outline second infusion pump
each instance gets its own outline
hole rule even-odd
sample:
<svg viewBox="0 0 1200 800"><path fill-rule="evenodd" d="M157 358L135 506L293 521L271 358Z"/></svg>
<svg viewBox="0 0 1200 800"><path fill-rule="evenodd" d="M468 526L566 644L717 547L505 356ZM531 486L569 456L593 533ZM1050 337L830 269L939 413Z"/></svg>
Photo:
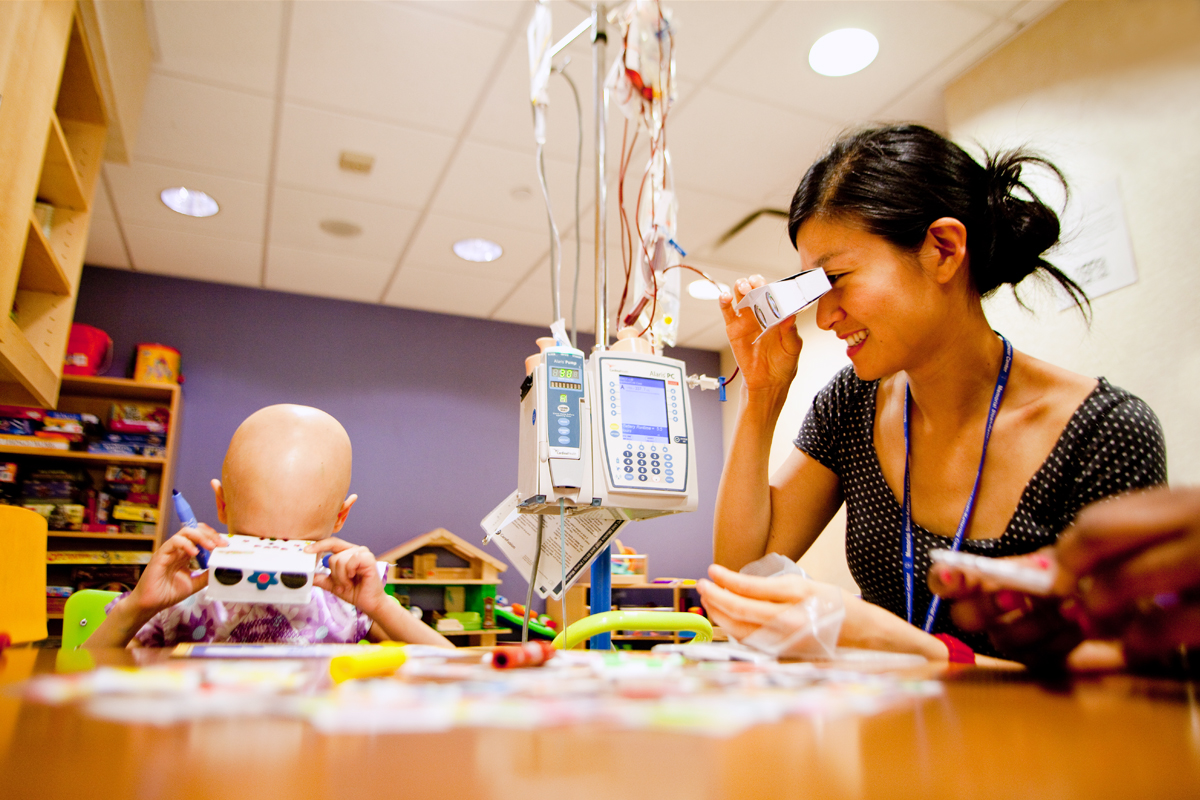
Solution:
<svg viewBox="0 0 1200 800"><path fill-rule="evenodd" d="M521 460L518 483L519 501L526 511L550 511L564 497L569 514L592 509L621 510L620 517L636 519L695 510L698 500L692 418L684 362L657 355L608 350L595 353L583 364L582 353L567 354L554 347L546 349L530 376L530 383L522 400ZM583 365L586 381L563 402L563 371L578 364Z"/></svg>

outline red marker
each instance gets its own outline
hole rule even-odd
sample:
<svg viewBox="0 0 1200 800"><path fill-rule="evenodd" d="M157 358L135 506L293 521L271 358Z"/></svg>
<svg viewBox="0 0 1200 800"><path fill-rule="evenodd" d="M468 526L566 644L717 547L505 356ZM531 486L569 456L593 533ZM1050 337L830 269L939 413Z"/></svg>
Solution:
<svg viewBox="0 0 1200 800"><path fill-rule="evenodd" d="M499 669L540 666L554 656L555 650L553 646L549 641L537 640L519 645L497 647L492 653L492 664L494 668Z"/></svg>

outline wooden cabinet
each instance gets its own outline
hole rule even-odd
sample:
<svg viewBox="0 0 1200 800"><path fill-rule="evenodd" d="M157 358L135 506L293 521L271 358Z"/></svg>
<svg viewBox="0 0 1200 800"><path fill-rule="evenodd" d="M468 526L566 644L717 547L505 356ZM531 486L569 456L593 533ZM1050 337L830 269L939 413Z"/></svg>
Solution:
<svg viewBox="0 0 1200 800"><path fill-rule="evenodd" d="M118 455L0 444L0 462L16 463L18 477L46 469L86 470L97 487L104 485L106 470L111 466L146 470L159 495L157 521L152 532L126 533L101 533L49 529L46 550L47 586L75 586L79 566L92 565L98 571L103 566L144 566L150 555L177 527L171 493L175 480L175 465L182 411L181 389L176 385L142 383L119 378L64 376L57 409L69 413L92 414L106 421L112 403L129 403L167 407L171 411L164 456ZM50 637L61 635L61 614L50 613Z"/></svg>
<svg viewBox="0 0 1200 800"><path fill-rule="evenodd" d="M75 2L55 1L0 3L0 88L0 403L54 407L58 398L63 359L77 295L95 189L105 149L107 116L92 52ZM39 218L35 208L39 203L48 214Z"/></svg>

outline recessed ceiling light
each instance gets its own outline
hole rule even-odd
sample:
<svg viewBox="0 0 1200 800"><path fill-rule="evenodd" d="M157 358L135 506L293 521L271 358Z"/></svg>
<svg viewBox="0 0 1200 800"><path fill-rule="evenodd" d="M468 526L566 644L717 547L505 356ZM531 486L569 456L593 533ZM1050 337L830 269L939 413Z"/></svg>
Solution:
<svg viewBox="0 0 1200 800"><path fill-rule="evenodd" d="M319 227L325 232L338 237L351 237L356 236L362 233L362 227L354 223L342 220L326 219L319 222Z"/></svg>
<svg viewBox="0 0 1200 800"><path fill-rule="evenodd" d="M471 238L458 241L454 244L452 249L457 256L468 261L481 263L495 261L503 255L503 249L499 244L482 238Z"/></svg>
<svg viewBox="0 0 1200 800"><path fill-rule="evenodd" d="M872 63L878 53L879 45L877 38L868 31L855 28L849 28L835 31L819 38L810 51L809 58L810 65L817 73L833 77L850 75L859 71Z"/></svg>
<svg viewBox="0 0 1200 800"><path fill-rule="evenodd" d="M219 207L215 199L203 192L191 190L184 187L174 187L163 190L160 194L160 198L165 205L172 210L184 215L195 217L209 217L218 213Z"/></svg>
<svg viewBox="0 0 1200 800"><path fill-rule="evenodd" d="M730 292L730 286L723 284L719 284L719 288L709 281L705 279L700 279L690 283L688 287L689 294L694 298L705 300L714 300L719 298L720 294Z"/></svg>
<svg viewBox="0 0 1200 800"><path fill-rule="evenodd" d="M339 167L343 170L363 174L369 174L372 170L375 159L373 155L348 151L341 151L339 155Z"/></svg>

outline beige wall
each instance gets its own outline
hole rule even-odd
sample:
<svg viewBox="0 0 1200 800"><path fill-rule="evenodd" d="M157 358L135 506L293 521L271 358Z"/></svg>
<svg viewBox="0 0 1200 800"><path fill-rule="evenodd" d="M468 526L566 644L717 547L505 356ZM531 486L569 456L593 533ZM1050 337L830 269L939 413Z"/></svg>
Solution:
<svg viewBox="0 0 1200 800"><path fill-rule="evenodd" d="M1047 291L1021 289L1035 313L1022 311L1004 290L988 304L988 318L1023 351L1085 374L1100 375L1144 398L1158 414L1166 432L1171 482L1200 483L1200 97L1200 2L1179 0L1068 1L956 81L946 90L945 105L950 135L968 147L974 140L990 150L1026 143L1051 156L1080 190L1115 179L1119 185L1139 276L1137 283L1096 299L1090 331L1074 311L1059 311Z"/></svg>

